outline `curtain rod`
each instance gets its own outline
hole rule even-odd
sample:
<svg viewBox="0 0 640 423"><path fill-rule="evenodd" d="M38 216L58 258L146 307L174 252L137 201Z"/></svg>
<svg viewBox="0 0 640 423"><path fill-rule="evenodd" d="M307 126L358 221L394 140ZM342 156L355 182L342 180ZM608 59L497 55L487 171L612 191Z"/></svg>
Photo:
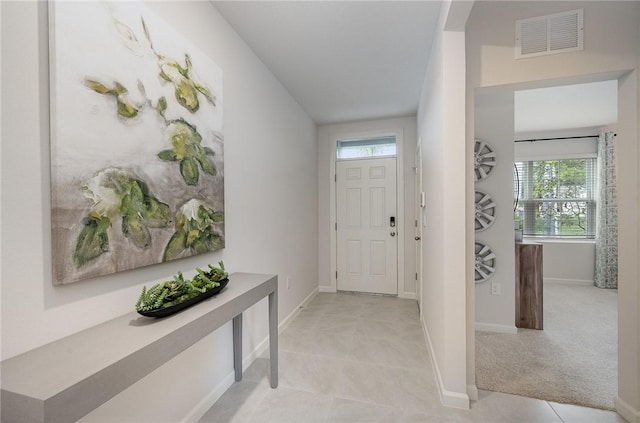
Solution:
<svg viewBox="0 0 640 423"><path fill-rule="evenodd" d="M585 136L578 136L562 137L550 138L536 139L514 140L514 142L534 142L539 141L560 140L570 139L589 138L599 138L599 135L589 135ZM618 135L614 133L614 137Z"/></svg>

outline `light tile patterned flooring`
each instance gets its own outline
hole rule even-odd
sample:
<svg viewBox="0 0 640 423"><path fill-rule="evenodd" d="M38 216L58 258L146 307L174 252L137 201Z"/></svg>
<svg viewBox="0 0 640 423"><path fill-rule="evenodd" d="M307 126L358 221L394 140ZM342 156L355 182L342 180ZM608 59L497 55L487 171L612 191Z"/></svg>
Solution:
<svg viewBox="0 0 640 423"><path fill-rule="evenodd" d="M271 390L268 380L269 361L267 354L259 358L244 372L243 381L234 383L202 418L200 423L247 422L302 423L323 422L505 422L576 423L580 422L623 423L623 419L614 412L585 408L480 390L479 400L472 403L470 410L451 409L441 405L421 326L416 301L387 297L340 293L336 294L320 293L279 336L279 387Z"/></svg>

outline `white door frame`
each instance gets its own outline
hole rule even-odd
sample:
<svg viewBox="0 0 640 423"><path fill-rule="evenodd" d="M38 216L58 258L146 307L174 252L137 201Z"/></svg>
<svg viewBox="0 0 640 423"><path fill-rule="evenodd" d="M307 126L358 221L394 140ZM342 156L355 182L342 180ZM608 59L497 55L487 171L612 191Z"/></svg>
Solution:
<svg viewBox="0 0 640 423"><path fill-rule="evenodd" d="M423 204L424 199L422 178L423 174L422 165L422 138L419 136L416 146L415 155L415 181L414 188L415 196L414 200L415 216L415 226L414 235L421 237L416 242L415 252L416 260L415 266L416 268L416 285L415 289L421 320L422 318L422 299L423 263L423 242L422 237L423 233L424 211L425 204Z"/></svg>
<svg viewBox="0 0 640 423"><path fill-rule="evenodd" d="M406 224L404 210L404 137L403 129L394 129L384 130L370 130L330 133L329 138L330 146L329 150L330 158L329 186L330 210L330 250L331 284L328 288L321 287L320 291L327 292L337 292L337 237L336 224L337 220L336 203L336 163L337 141L347 139L370 138L388 136L396 136L397 176L396 180L397 196L397 229L398 244L397 248L398 272L397 278L398 282L398 297L415 299L415 292L405 292L404 252L405 232Z"/></svg>

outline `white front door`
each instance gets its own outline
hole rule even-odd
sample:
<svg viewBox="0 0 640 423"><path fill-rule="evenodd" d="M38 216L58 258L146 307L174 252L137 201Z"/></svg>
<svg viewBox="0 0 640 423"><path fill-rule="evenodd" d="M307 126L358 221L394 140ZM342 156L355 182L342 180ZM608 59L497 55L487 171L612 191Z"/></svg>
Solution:
<svg viewBox="0 0 640 423"><path fill-rule="evenodd" d="M336 162L337 228L337 290L398 295L397 269L397 242L399 225L397 213L396 182L396 158L390 158L344 161Z"/></svg>

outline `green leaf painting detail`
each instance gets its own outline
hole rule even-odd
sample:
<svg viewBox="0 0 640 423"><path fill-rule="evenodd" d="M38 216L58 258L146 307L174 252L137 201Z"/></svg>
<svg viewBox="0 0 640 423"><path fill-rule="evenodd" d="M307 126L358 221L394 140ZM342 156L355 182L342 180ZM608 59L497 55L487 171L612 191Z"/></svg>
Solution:
<svg viewBox="0 0 640 423"><path fill-rule="evenodd" d="M167 127L166 134L172 144L173 149L161 151L158 156L161 160L168 161L180 161L180 172L184 181L188 185L197 185L199 180L199 167L206 173L213 176L217 174L216 167L209 157L214 155L214 152L209 148L202 145L202 137L198 132L196 128L182 119L178 119L169 123Z"/></svg>
<svg viewBox="0 0 640 423"><path fill-rule="evenodd" d="M166 120L165 115L164 115L167 108L167 102L165 97L162 97L158 99L156 107L155 107L159 114Z"/></svg>
<svg viewBox="0 0 640 423"><path fill-rule="evenodd" d="M156 56L160 70L159 77L163 80L174 85L174 95L179 104L192 113L196 112L200 108L200 103L198 97L198 92L202 94L210 104L216 107L216 98L212 91L198 80L194 73L190 56L185 53L185 65L184 67L175 59L157 52L154 47L151 39L150 32L143 18L141 18L142 26L150 47Z"/></svg>
<svg viewBox="0 0 640 423"><path fill-rule="evenodd" d="M109 251L109 241L107 231L111 224L109 217L100 217L90 216L82 220L83 226L79 234L73 257L76 266L81 266L108 251Z"/></svg>
<svg viewBox="0 0 640 423"><path fill-rule="evenodd" d="M198 95L199 91L214 107L216 103L215 97L207 87L200 83L194 78L190 56L185 53L185 68L175 59L162 55L158 55L158 64L160 71L159 75L163 80L173 84L175 97L179 104L188 110L192 113L196 112L200 106Z"/></svg>
<svg viewBox="0 0 640 423"><path fill-rule="evenodd" d="M128 119L137 116L140 108L133 105L127 101L126 95L128 91L123 85L116 81L111 89L101 82L90 79L85 79L85 85L97 93L104 95L110 95L114 97L116 101L116 110L118 115Z"/></svg>
<svg viewBox="0 0 640 423"><path fill-rule="evenodd" d="M132 260L123 267L131 268L151 259L157 262L214 251L224 247L224 214L207 204L207 196L219 191L220 177L205 181L205 175L218 176L216 153L212 148L217 141L206 139L213 131L208 130L211 118L218 119L215 108L221 106L221 93L218 99L213 89L198 78L193 59L202 60L195 50L193 56L184 51L170 55L153 44L150 29L141 14L138 23L131 24L128 16L119 13L123 20L116 19L113 12L109 24L118 47L125 46L123 52L141 63L146 62L137 75L116 71L111 75L103 75L109 69L93 70L74 83L94 97L94 101L107 105L111 116L115 116L124 128L135 127L131 134L150 124L159 134L143 140L136 133L131 139L152 143L148 157L140 157L140 166L129 157L121 162L117 159L122 153L119 143L114 154L91 169L96 174L83 174L78 179L84 181L75 187L91 202L89 208L81 210L74 219L76 231L71 236L72 247L67 250L78 273L95 270L91 264L107 267L105 256L109 252L113 269L124 270L118 255L136 254L144 250L144 258ZM154 302L170 303L177 298L175 288L190 282L189 291L201 291L194 282L200 278L206 281L206 274L200 272L191 282L179 278L165 284L166 292L154 294ZM149 146L126 142L125 151L149 151ZM164 203L152 192L149 184L153 181L159 188L160 197L174 195ZM161 167L175 173L169 178ZM151 164L152 169L138 170L146 164ZM143 172L155 179L140 178ZM222 205L222 201L215 199L211 204ZM152 299L147 293L145 304ZM217 270L210 266L209 272Z"/></svg>
<svg viewBox="0 0 640 423"><path fill-rule="evenodd" d="M83 226L78 237L74 254L74 260L78 268L109 250L109 242L107 231L111 225L119 216L122 220L121 229L123 235L131 241L137 248L148 248L151 244L151 236L148 228L168 228L172 223L170 207L158 200L149 189L147 184L127 171L115 168L109 168L100 172L95 176L83 184L84 194L93 201L89 216L83 220Z"/></svg>
<svg viewBox="0 0 640 423"><path fill-rule="evenodd" d="M181 207L176 216L175 232L169 241L165 249L163 260L166 261L181 257L186 254L200 254L216 250L224 247L224 240L217 228L217 224L224 222L224 214L213 210L201 201L196 199L192 199Z"/></svg>

